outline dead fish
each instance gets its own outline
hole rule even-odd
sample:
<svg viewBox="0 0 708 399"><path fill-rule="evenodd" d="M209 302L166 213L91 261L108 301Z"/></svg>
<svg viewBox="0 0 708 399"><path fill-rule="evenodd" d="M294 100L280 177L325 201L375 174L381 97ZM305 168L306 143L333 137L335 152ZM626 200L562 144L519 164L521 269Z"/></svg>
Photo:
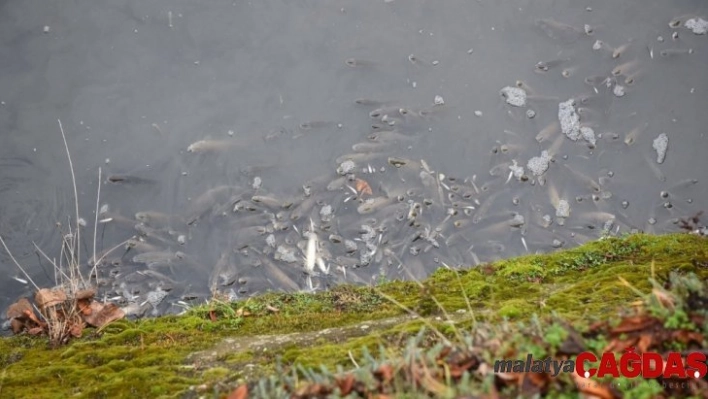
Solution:
<svg viewBox="0 0 708 399"><path fill-rule="evenodd" d="M397 198L393 197L376 197L374 198L370 198L366 200L360 205L357 208L357 212L360 214L369 214L374 212L384 207L397 201Z"/></svg>
<svg viewBox="0 0 708 399"><path fill-rule="evenodd" d="M160 252L161 248L156 245L152 244L146 242L141 239L136 238L132 238L127 240L125 246L126 251L131 250L135 252Z"/></svg>
<svg viewBox="0 0 708 399"><path fill-rule="evenodd" d="M640 134L648 127L648 123L645 123L644 125L636 127L626 134L625 137L624 142L626 145L630 145L634 143Z"/></svg>
<svg viewBox="0 0 708 399"><path fill-rule="evenodd" d="M627 49L630 45L630 43L626 43L622 45L621 45L614 49L613 50L612 54L612 58L616 58L615 59L621 56Z"/></svg>
<svg viewBox="0 0 708 399"><path fill-rule="evenodd" d="M380 107L387 104L388 102L386 101L376 100L365 98L358 98L354 100L355 105L356 104L366 106L373 106Z"/></svg>
<svg viewBox="0 0 708 399"><path fill-rule="evenodd" d="M585 186L593 191L598 192L602 191L600 184L594 179L587 175L576 170L570 166L566 163L562 165L574 176L576 180L583 182Z"/></svg>
<svg viewBox="0 0 708 399"><path fill-rule="evenodd" d="M567 24L556 21L552 19L540 19L536 21L536 26L540 28L549 38L560 41L564 43L571 43L576 41L583 35L583 31Z"/></svg>
<svg viewBox="0 0 708 399"><path fill-rule="evenodd" d="M648 153L643 153L643 157L646 162L656 178L661 181L664 182L666 181L666 177L654 160L652 160Z"/></svg>
<svg viewBox="0 0 708 399"><path fill-rule="evenodd" d="M203 139L195 142L191 144L187 147L187 152L200 154L214 152L225 151L233 147L241 144L240 142L234 139Z"/></svg>
<svg viewBox="0 0 708 399"><path fill-rule="evenodd" d="M393 143L403 141L409 141L413 139L412 137L395 130L385 130L372 133L366 137L373 142L382 142L386 143L390 142Z"/></svg>
<svg viewBox="0 0 708 399"><path fill-rule="evenodd" d="M676 48L672 49L665 49L660 51L659 53L661 56L666 58L671 57L685 55L689 54L693 54L693 50L692 48L684 49L679 48Z"/></svg>
<svg viewBox="0 0 708 399"><path fill-rule="evenodd" d="M400 169L405 166L406 168L415 169L420 169L421 165L420 162L415 161L410 159L399 157L388 157L388 164L395 167Z"/></svg>
<svg viewBox="0 0 708 399"><path fill-rule="evenodd" d="M375 66L375 62L369 60L365 60L351 57L353 58L348 58L344 61L345 65L346 65L353 68L366 67L371 67Z"/></svg>
<svg viewBox="0 0 708 399"><path fill-rule="evenodd" d="M292 277L288 276L281 268L266 257L260 257L262 267L263 267L266 274L271 277L278 281L278 285L282 287L295 291L299 290L299 287Z"/></svg>
<svg viewBox="0 0 708 399"><path fill-rule="evenodd" d="M335 126L335 122L327 121L308 121L300 124L299 127L301 130L305 130L320 129L329 128Z"/></svg>
<svg viewBox="0 0 708 399"><path fill-rule="evenodd" d="M118 184L156 184L157 180L150 179L126 174L112 174L107 177L107 182Z"/></svg>
<svg viewBox="0 0 708 399"><path fill-rule="evenodd" d="M364 164L368 162L373 162L382 159L383 157L382 153L376 152L371 153L358 153L346 154L336 158L335 163L340 164L349 160L354 162L357 164Z"/></svg>
<svg viewBox="0 0 708 399"><path fill-rule="evenodd" d="M294 208L290 215L290 221L296 221L300 219L312 210L316 202L317 198L316 196L311 196L306 198L299 204Z"/></svg>
<svg viewBox="0 0 708 399"><path fill-rule="evenodd" d="M168 263L176 259L175 253L170 251L159 251L155 252L147 252L136 255L131 259L135 263L147 264L156 263Z"/></svg>
<svg viewBox="0 0 708 399"><path fill-rule="evenodd" d="M290 201L282 201L272 197L263 195L255 195L251 197L251 201L257 204L262 204L267 207L271 209L276 209L280 208L287 209L289 208L294 204Z"/></svg>
<svg viewBox="0 0 708 399"><path fill-rule="evenodd" d="M234 283L236 276L236 268L231 262L232 251L230 250L223 251L212 272L210 279L209 286L212 294L217 293L219 285L223 286L227 286Z"/></svg>
<svg viewBox="0 0 708 399"><path fill-rule="evenodd" d="M536 141L540 143L549 140L553 135L557 134L560 130L560 125L558 121L554 121L540 131L535 137Z"/></svg>
<svg viewBox="0 0 708 399"><path fill-rule="evenodd" d="M605 85L609 78L607 76L601 75L591 75L593 76L589 76L584 79L585 84L586 84L593 87Z"/></svg>
<svg viewBox="0 0 708 399"><path fill-rule="evenodd" d="M166 214L161 212L155 211L143 211L135 213L135 217L136 219L141 222L152 227L156 228L180 225L185 225L185 220L181 216L177 215Z"/></svg>
<svg viewBox="0 0 708 399"><path fill-rule="evenodd" d="M188 214L190 215L187 220L187 225L192 225L209 211L219 204L229 201L232 195L235 190L244 191L243 189L226 185L221 185L208 190L192 201Z"/></svg>
<svg viewBox="0 0 708 399"><path fill-rule="evenodd" d="M556 67L570 60L568 59L556 59L552 60L546 61L541 61L536 64L535 67L535 71L538 72L543 73L547 72L551 69Z"/></svg>
<svg viewBox="0 0 708 399"><path fill-rule="evenodd" d="M352 149L356 152L370 153L375 152L381 152L385 151L391 147L395 143L389 142L360 142L362 143L357 143L352 146Z"/></svg>
<svg viewBox="0 0 708 399"><path fill-rule="evenodd" d="M619 65L614 68L611 72L612 76L624 75L626 76L630 71L636 68L639 62L639 60L634 59L636 60L629 61Z"/></svg>

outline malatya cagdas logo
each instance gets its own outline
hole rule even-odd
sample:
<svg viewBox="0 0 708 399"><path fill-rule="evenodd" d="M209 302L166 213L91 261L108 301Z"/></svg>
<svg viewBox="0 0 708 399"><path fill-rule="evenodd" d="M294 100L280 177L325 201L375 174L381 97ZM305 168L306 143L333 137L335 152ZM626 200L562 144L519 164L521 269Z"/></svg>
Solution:
<svg viewBox="0 0 708 399"><path fill-rule="evenodd" d="M603 378L607 377L620 378L654 378L675 379L704 378L708 371L708 367L706 363L706 354L702 352L689 352L685 354L677 352L670 352L664 355L654 352L636 353L634 347L629 347L617 358L614 352L605 352L599 357L591 352L581 352L575 359L555 360L549 357L544 359L534 359L530 353L525 359L517 360L497 360L494 364L494 372L548 373L555 377L562 373L574 373L583 378Z"/></svg>

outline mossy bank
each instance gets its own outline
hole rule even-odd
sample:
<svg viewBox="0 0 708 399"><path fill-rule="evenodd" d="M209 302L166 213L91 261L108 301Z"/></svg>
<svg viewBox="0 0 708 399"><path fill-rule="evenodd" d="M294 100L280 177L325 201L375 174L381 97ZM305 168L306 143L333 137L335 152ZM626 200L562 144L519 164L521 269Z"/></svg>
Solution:
<svg viewBox="0 0 708 399"><path fill-rule="evenodd" d="M653 236L639 234L618 238L607 238L573 249L545 255L530 255L459 271L442 268L420 284L413 282L387 282L375 287L342 286L330 291L315 293L270 293L232 304L214 303L194 309L186 315L112 323L100 331L85 330L83 337L57 349L49 349L46 337L19 336L0 340L0 398L121 397L186 397L211 394L241 382L274 373L276 364L351 368L364 347L377 351L383 343L393 352L425 323L434 323L442 333L450 332L450 318L456 321L456 328L466 328L477 322L495 323L503 319L522 320L534 315L553 315L574 323L588 323L617 316L618 308L637 299L637 292L621 281L620 277L639 290L649 291L651 276L662 282L671 271L682 273L692 272L704 280L708 275L708 239L688 234ZM412 312L425 318L413 317Z"/></svg>

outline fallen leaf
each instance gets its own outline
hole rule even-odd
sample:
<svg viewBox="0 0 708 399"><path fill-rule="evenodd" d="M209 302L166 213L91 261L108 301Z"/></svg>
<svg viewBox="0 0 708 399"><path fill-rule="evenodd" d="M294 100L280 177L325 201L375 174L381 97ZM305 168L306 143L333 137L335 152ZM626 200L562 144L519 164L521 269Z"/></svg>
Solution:
<svg viewBox="0 0 708 399"><path fill-rule="evenodd" d="M343 377L336 378L335 380L338 387L342 396L346 396L350 394L354 385L355 379L354 375L348 374Z"/></svg>
<svg viewBox="0 0 708 399"><path fill-rule="evenodd" d="M82 323L76 323L72 325L69 331L69 333L73 336L77 338L81 337L85 325L82 321Z"/></svg>
<svg viewBox="0 0 708 399"><path fill-rule="evenodd" d="M590 397L602 399L614 399L619 397L614 395L607 386L589 378L585 378L581 376L576 373L570 373L570 374L574 381L576 386L580 392Z"/></svg>
<svg viewBox="0 0 708 399"><path fill-rule="evenodd" d="M245 385L240 385L239 387L234 390L228 395L227 399L244 399L248 397L248 387Z"/></svg>
<svg viewBox="0 0 708 399"><path fill-rule="evenodd" d="M642 330L652 326L656 324L661 324L658 319L652 317L646 316L634 316L624 318L617 327L613 328L610 332L614 334L618 334Z"/></svg>
<svg viewBox="0 0 708 399"><path fill-rule="evenodd" d="M41 310L58 305L66 301L68 299L64 290L59 289L53 290L44 288L39 290L38 290L35 296L35 301L37 305Z"/></svg>
<svg viewBox="0 0 708 399"><path fill-rule="evenodd" d="M244 308L240 308L236 311L236 315L239 317L243 317L250 316L251 314L251 312L250 312Z"/></svg>
<svg viewBox="0 0 708 399"><path fill-rule="evenodd" d="M30 311L31 313L33 309L32 306L27 298L21 298L21 299L9 306L6 313L8 319L18 318L22 318L26 317L25 311Z"/></svg>
<svg viewBox="0 0 708 399"><path fill-rule="evenodd" d="M639 352L640 353L644 353L648 351L651 346L653 342L653 338L652 335L648 334L642 334L640 337L639 341L637 343L637 348Z"/></svg>
<svg viewBox="0 0 708 399"><path fill-rule="evenodd" d="M217 317L214 310L212 308L209 312L209 317L212 322L216 322L217 321Z"/></svg>
<svg viewBox="0 0 708 399"><path fill-rule="evenodd" d="M355 188L357 192L361 195L368 194L368 195L372 195L373 194L372 190L370 186L365 180L358 178L355 181Z"/></svg>
<svg viewBox="0 0 708 399"><path fill-rule="evenodd" d="M92 288L88 288L90 289L81 290L75 293L74 298L74 299L78 300L87 299L91 299L95 296L96 292L96 290Z"/></svg>
<svg viewBox="0 0 708 399"><path fill-rule="evenodd" d="M83 320L88 324L96 328L100 328L111 322L125 317L125 312L113 303L109 303L103 304L95 301L90 304L91 310L88 315L83 315Z"/></svg>

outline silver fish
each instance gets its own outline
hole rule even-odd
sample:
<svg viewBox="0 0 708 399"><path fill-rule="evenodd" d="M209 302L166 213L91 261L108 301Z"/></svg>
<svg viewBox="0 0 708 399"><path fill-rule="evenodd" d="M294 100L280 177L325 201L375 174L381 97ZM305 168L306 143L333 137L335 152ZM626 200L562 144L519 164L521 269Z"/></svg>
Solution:
<svg viewBox="0 0 708 399"><path fill-rule="evenodd" d="M225 151L237 146L244 144L239 141L234 139L203 139L192 143L187 148L187 152L191 153L200 154Z"/></svg>

